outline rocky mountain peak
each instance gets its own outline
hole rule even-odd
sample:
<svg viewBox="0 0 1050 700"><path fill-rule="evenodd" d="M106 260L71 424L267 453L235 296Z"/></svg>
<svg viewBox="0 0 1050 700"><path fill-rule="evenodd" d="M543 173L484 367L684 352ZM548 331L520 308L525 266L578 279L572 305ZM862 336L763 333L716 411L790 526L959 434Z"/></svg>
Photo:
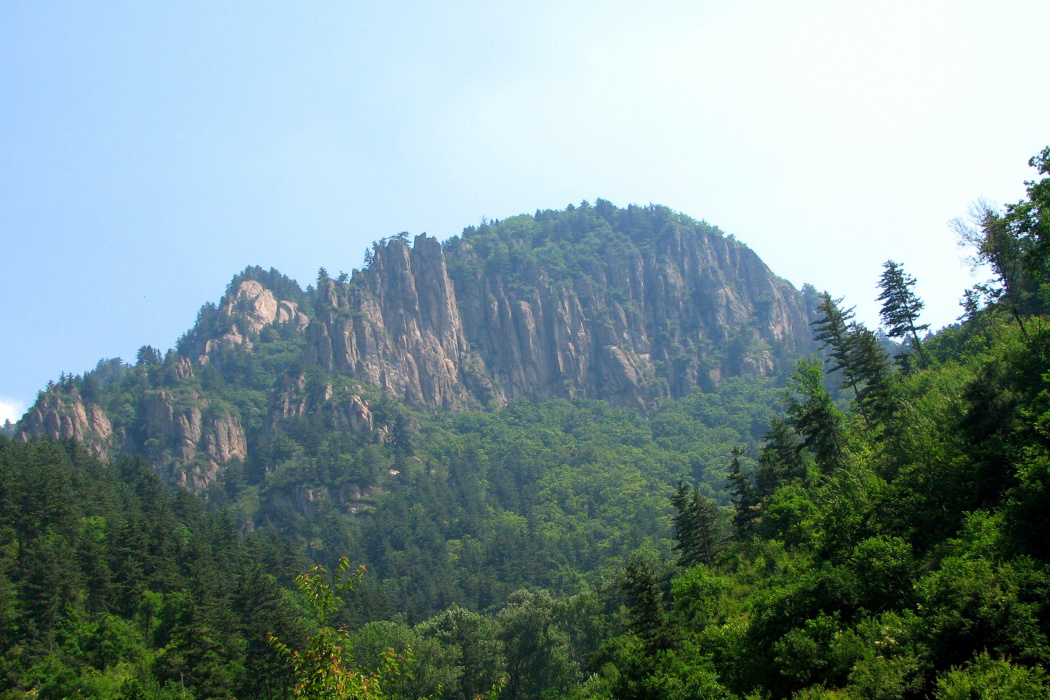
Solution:
<svg viewBox="0 0 1050 700"><path fill-rule="evenodd" d="M518 396L593 398L645 412L665 399L683 397L695 389L714 390L726 376L745 374L768 376L789 368L796 357L814 351L809 329L812 300L772 273L753 251L709 225L659 206L618 208L601 202L485 223L443 243L428 235L391 237L373 245L364 268L334 279L322 271L315 287L305 291L278 271L249 268L235 277L218 304L205 304L195 325L163 360L154 352L121 382L122 396L98 389L94 372L83 377L91 401L71 390L45 392L18 428L22 436L49 435L85 440L101 455L129 452L147 455L170 481L201 489L214 482L230 463L248 461L251 435L274 430L287 421L315 418L328 428L382 442L393 428L375 415L374 402L383 396L419 409L457 410L503 404ZM107 376L122 377L126 370L107 366Z"/></svg>
<svg viewBox="0 0 1050 700"><path fill-rule="evenodd" d="M262 282L251 278L235 278L217 307L207 306L203 309L196 327L180 343L180 350L195 358L200 364L205 364L211 360L217 350L241 346L250 351L253 342L266 327L289 324L301 333L309 323L309 319L296 301L280 297L279 293L266 287Z"/></svg>

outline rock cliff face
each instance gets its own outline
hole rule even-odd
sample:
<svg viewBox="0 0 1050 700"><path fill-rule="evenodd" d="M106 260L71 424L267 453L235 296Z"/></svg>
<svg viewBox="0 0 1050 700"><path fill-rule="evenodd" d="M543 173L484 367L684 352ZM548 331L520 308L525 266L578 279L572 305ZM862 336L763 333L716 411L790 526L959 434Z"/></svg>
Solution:
<svg viewBox="0 0 1050 700"><path fill-rule="evenodd" d="M806 351L810 346L807 310L802 296L787 283L774 276L752 251L725 238L676 230L645 248L611 245L568 282L556 283L545 270L530 259L521 264L519 275L526 284L508 285L505 279L476 269L456 277L456 289L465 321L464 334L487 366L499 399L534 394L601 398L617 404L642 408L657 399L684 395L694 387L715 388L723 375L751 373L768 376L778 369L778 360ZM474 253L468 240L454 240L448 254L469 260Z"/></svg>
<svg viewBox="0 0 1050 700"><path fill-rule="evenodd" d="M77 386L57 385L43 393L33 407L19 423L17 437L24 440L36 437L72 438L82 443L97 456L107 460L121 453L147 456L168 482L200 490L214 482L223 469L235 460L242 462L247 458L247 438L236 411L212 406L209 399L192 390L145 392L132 419L116 429L106 410L100 405L83 399Z"/></svg>
<svg viewBox="0 0 1050 700"><path fill-rule="evenodd" d="M147 394L144 401L142 429L145 439L142 445L127 445L135 451L146 454L155 465L163 465L162 475L170 482L197 490L205 488L216 480L221 470L235 460L242 462L247 458L247 440L237 412L227 409L216 409L208 399L191 390L175 395L167 390Z"/></svg>
<svg viewBox="0 0 1050 700"><path fill-rule="evenodd" d="M36 403L19 423L17 437L23 441L31 437L72 438L84 444L90 452L104 459L109 457L112 447L113 427L104 410L97 403L85 403L77 389L73 388L67 391L56 389L42 394Z"/></svg>
<svg viewBox="0 0 1050 700"><path fill-rule="evenodd" d="M527 251L494 270L491 254L478 251L472 235L452 239L443 247L423 234L410 246L398 237L375 247L371 264L346 284L323 278L318 287L318 314L308 328L305 360L330 370L348 372L417 407L431 406L458 409L532 395L597 398L641 409L664 398L682 396L695 387L714 389L723 376L739 374L772 375L787 361L812 349L806 300L790 284L776 277L750 249L707 228L670 225L641 244L622 236L597 246L595 256L579 260L578 269L554 271ZM510 239L510 245L526 246L525 241Z"/></svg>
<svg viewBox="0 0 1050 700"><path fill-rule="evenodd" d="M414 406L435 406L453 409L467 407L472 394L460 371L469 351L452 283L448 276L442 249L436 240L423 235L417 238L412 248L399 239L376 247L371 265L348 283L339 283L330 279L320 280L317 291L317 316L307 329L306 361L333 370L347 372Z"/></svg>
<svg viewBox="0 0 1050 700"><path fill-rule="evenodd" d="M356 387L345 385L337 387L329 382L311 392L306 374L300 371L287 373L276 382L271 391L268 421L270 426L278 425L285 419L312 414L321 416L321 422L327 429L348 432L358 435L370 435L382 440L384 430L377 427L367 401L359 393L355 393Z"/></svg>
<svg viewBox="0 0 1050 700"><path fill-rule="evenodd" d="M282 424L299 422L380 443L393 438L392 412L374 407L381 394L418 408L458 410L500 404L527 395L592 398L645 411L662 400L717 386L723 377L740 374L769 375L790 367L796 357L814 350L810 334L811 300L774 275L751 250L714 228L661 207L619 209L602 202L560 212L543 212L470 228L443 244L423 234L411 243L400 235L374 245L366 268L333 280L322 271L316 287L306 290L274 270L249 268L235 278L218 305L205 304L196 324L162 360L151 348L133 368L112 359L82 378L71 378L45 392L17 428L22 439L44 436L77 438L103 458L125 453L147 456L167 481L201 490L217 482L230 464L250 462L249 446L270 440Z"/></svg>
<svg viewBox="0 0 1050 700"><path fill-rule="evenodd" d="M221 301L215 326L215 337L205 339L197 357L200 364L206 364L217 349L243 346L250 351L253 339L265 328L274 324L281 325L291 323L301 332L308 324L309 318L300 311L296 303L288 300L278 299L274 293L255 280L244 280L231 287Z"/></svg>

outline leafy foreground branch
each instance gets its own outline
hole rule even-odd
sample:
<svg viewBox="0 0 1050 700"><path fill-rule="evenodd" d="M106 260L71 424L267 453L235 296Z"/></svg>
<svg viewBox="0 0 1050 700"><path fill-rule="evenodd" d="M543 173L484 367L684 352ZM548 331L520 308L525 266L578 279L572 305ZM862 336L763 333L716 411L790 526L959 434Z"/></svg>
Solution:
<svg viewBox="0 0 1050 700"><path fill-rule="evenodd" d="M275 636L269 636L270 645L289 658L297 676L292 697L322 700L376 700L389 697L384 691L384 686L405 673L404 665L412 660L410 655L397 655L392 649L388 650L380 670L371 674L364 674L347 665L350 658L351 636L344 625L337 629L331 626L330 619L337 610L342 597L351 592L364 575L366 568L362 565L350 575L350 561L344 556L331 576L322 565L316 565L295 579L296 584L305 597L317 625L317 633L308 639L303 651L292 650Z"/></svg>

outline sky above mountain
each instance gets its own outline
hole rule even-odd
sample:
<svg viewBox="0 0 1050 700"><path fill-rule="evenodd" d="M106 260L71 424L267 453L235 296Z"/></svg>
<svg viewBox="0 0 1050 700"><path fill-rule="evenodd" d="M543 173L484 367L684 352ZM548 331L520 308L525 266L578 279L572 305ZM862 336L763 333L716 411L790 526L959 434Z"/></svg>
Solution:
<svg viewBox="0 0 1050 700"><path fill-rule="evenodd" d="M448 237L470 224L602 197L618 205L659 203L716 225L751 246L780 276L843 296L869 324L877 324L876 285L883 261L893 258L915 276L934 328L953 322L963 290L974 283L947 224L980 196L1002 204L1023 197L1028 158L1050 142L1050 95L1040 81L1050 4L1033 2L652 2L533 2L494 3L56 3L4 2L0 10L0 289L8 311L0 341L0 421L19 415L49 379L90 369L100 357L133 358L139 346L171 347L204 302L218 300L231 276L249 264L277 268L307 286L322 265L330 272L358 268L371 241L402 231Z"/></svg>

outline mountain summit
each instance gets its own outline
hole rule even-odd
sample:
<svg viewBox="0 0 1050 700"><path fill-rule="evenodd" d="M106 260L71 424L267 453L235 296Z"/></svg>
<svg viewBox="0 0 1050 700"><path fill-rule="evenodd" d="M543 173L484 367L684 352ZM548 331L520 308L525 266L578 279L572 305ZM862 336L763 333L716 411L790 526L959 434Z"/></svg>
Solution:
<svg viewBox="0 0 1050 700"><path fill-rule="evenodd" d="M660 206L619 208L602 201L480 224L443 243L422 233L410 243L405 233L372 244L363 269L331 278L322 268L315 286L305 290L276 271L249 268L234 278L219 304L205 304L194 326L165 357L151 348L141 350L131 383L127 366L109 361L84 377L67 379L42 394L18 427L20 436L76 437L104 457L121 451L147 455L167 480L203 488L230 462L248 460L252 443L289 416L315 415L328 427L390 439L394 428L373 417L373 404L386 397L416 409L466 409L501 404L520 396L593 398L645 411L664 400L717 387L724 377L745 374L769 376L789 367L794 359L813 350L809 327L814 299L773 274L752 250L716 228Z"/></svg>

